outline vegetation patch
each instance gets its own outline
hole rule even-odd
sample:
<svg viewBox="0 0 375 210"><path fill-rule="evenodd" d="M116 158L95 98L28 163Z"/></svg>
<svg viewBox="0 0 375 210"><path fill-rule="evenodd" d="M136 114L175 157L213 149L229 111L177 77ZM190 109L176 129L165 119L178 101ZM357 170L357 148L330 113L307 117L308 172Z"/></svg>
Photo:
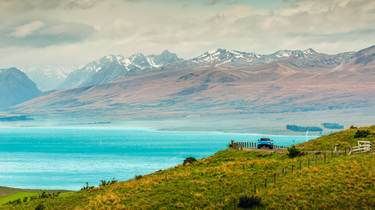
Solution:
<svg viewBox="0 0 375 210"><path fill-rule="evenodd" d="M239 200L238 207L241 208L247 209L251 209L253 208L262 206L261 199L259 196L255 195L244 195L239 198Z"/></svg>
<svg viewBox="0 0 375 210"><path fill-rule="evenodd" d="M183 165L186 165L191 164L197 161L196 158L192 157L188 157L184 159L186 160L183 161Z"/></svg>

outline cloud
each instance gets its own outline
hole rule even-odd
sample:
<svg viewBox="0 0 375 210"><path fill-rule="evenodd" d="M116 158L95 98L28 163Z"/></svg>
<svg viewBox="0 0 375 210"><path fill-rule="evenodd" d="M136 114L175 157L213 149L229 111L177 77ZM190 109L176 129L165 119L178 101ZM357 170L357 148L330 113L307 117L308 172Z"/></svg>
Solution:
<svg viewBox="0 0 375 210"><path fill-rule="evenodd" d="M0 30L1 35L0 40L0 46L5 47L9 46L22 47L45 47L55 45L81 42L88 39L90 37L96 32L91 26L79 23L72 23L53 21L47 21L35 20L33 21L16 25L11 25Z"/></svg>
<svg viewBox="0 0 375 210"><path fill-rule="evenodd" d="M21 38L31 34L39 29L41 29L44 25L44 23L40 21L32 21L32 22L16 27L13 33L11 33L11 36L18 37L16 38Z"/></svg>
<svg viewBox="0 0 375 210"><path fill-rule="evenodd" d="M135 52L156 53L164 49L174 51L184 58L194 57L207 50L220 47L262 53L268 53L281 49L303 49L311 47L321 52L332 53L361 49L374 44L375 30L375 1L363 0L226 0L109 0L102 1L96 0L0 0L0 64L17 65L13 62L35 63L60 62L62 57L67 58L66 63L91 60L111 53L129 55ZM35 55L39 55L40 61L36 60Z"/></svg>
<svg viewBox="0 0 375 210"><path fill-rule="evenodd" d="M6 8L13 10L19 11L30 10L42 10L63 9L70 10L81 9L89 9L93 7L98 3L101 2L98 0L0 0L0 6Z"/></svg>

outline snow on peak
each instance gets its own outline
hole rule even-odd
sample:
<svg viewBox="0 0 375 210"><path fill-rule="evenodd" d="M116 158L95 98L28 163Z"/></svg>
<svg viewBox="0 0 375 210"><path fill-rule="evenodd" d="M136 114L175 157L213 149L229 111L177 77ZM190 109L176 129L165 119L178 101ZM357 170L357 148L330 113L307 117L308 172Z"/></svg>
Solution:
<svg viewBox="0 0 375 210"><path fill-rule="evenodd" d="M216 66L220 65L234 61L253 62L260 55L258 55L254 53L243 52L235 50L229 50L221 48L217 48L219 49L208 51L201 55L197 57L192 59L193 62L196 63L215 64Z"/></svg>
<svg viewBox="0 0 375 210"><path fill-rule="evenodd" d="M170 52L165 49L161 54L157 55L151 55L147 56L141 53L137 53L132 55L128 57L125 57L121 55L109 55L105 56L86 65L86 66L82 68L89 72L97 72L108 69L106 66L109 65L115 65L122 66L125 71L139 70L143 70L153 68L159 68L164 66L181 60L177 55Z"/></svg>
<svg viewBox="0 0 375 210"><path fill-rule="evenodd" d="M302 52L306 55L310 55L317 54L317 53L314 49L310 48L307 49Z"/></svg>

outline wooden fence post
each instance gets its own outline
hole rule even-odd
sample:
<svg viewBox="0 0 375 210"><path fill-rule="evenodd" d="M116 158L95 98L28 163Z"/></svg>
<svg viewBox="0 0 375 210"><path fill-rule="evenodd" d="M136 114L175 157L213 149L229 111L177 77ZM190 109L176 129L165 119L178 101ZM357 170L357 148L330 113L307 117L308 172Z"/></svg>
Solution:
<svg viewBox="0 0 375 210"><path fill-rule="evenodd" d="M267 178L265 178L264 187L267 188Z"/></svg>
<svg viewBox="0 0 375 210"><path fill-rule="evenodd" d="M276 173L274 173L273 178L273 184L276 185Z"/></svg>
<svg viewBox="0 0 375 210"><path fill-rule="evenodd" d="M299 163L299 169L302 170L302 160L300 160Z"/></svg>
<svg viewBox="0 0 375 210"><path fill-rule="evenodd" d="M310 159L308 159L308 169L310 166Z"/></svg>
<svg viewBox="0 0 375 210"><path fill-rule="evenodd" d="M316 154L314 158L315 163L315 167L317 164L317 156Z"/></svg>
<svg viewBox="0 0 375 210"><path fill-rule="evenodd" d="M294 170L294 165L292 165L292 174Z"/></svg>

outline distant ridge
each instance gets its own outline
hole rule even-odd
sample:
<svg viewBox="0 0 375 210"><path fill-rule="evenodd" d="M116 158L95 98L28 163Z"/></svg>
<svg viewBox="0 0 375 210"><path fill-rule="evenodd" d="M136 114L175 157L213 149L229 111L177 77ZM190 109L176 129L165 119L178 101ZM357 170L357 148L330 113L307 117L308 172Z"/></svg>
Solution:
<svg viewBox="0 0 375 210"><path fill-rule="evenodd" d="M160 65L161 61L156 62L156 55L152 64L140 55L140 60L136 62L120 56L108 56L88 65L82 69L73 72L70 76L74 88L50 92L15 107L15 111L26 114L37 113L42 115L51 113L65 115L70 112L80 116L89 115L99 112L107 116L112 116L116 119L121 118L140 118L144 119L155 118L181 117L193 115L203 115L214 116L220 114L232 115L237 114L297 112L370 108L375 106L375 76L374 69L375 65L374 46L356 52L342 53L335 55L328 55L317 52L311 49L300 51L281 51L268 55L260 55L222 49L211 51L190 60L183 60L168 52L164 53L161 60L165 60L164 65L150 68L150 65Z"/></svg>
<svg viewBox="0 0 375 210"><path fill-rule="evenodd" d="M22 71L16 68L10 68L6 69L0 69L0 108L3 109L23 102L33 98L40 95L41 93L34 82L29 79Z"/></svg>
<svg viewBox="0 0 375 210"><path fill-rule="evenodd" d="M143 72L156 71L167 69L172 69L176 70L190 68L203 68L207 67L216 68L220 67L239 68L251 66L262 65L274 62L284 62L302 68L310 67L321 68L337 66L353 56L354 52L349 52L331 55L319 53L310 48L303 50L280 50L274 53L266 55L249 52L245 52L234 50L230 50L219 48L219 49L208 51L199 56L186 60L179 58L177 55L166 50L158 55L150 55L146 56L140 52L127 58L120 55L111 55L105 56L95 61L89 63L83 67L69 74L65 81L59 87L59 89L68 89L110 83L126 77L139 74Z"/></svg>

